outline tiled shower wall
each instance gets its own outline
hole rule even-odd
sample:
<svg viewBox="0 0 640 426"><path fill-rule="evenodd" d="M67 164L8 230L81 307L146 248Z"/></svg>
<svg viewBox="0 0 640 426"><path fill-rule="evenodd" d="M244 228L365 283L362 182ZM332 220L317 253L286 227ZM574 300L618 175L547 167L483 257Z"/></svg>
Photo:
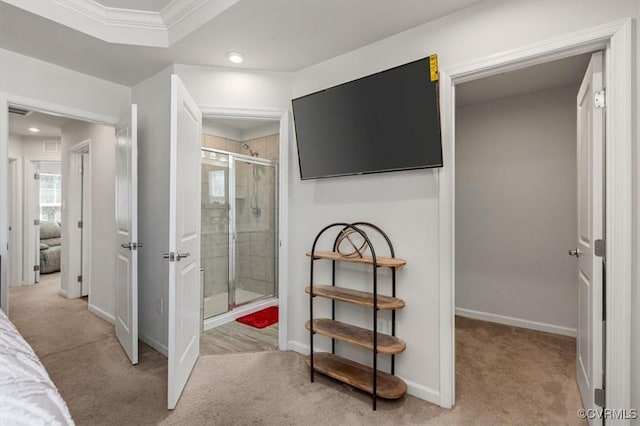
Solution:
<svg viewBox="0 0 640 426"><path fill-rule="evenodd" d="M275 253L277 207L275 192L276 177L274 168L256 164L257 190L257 205L260 209L260 215L254 215L252 208L254 168L252 164L236 162L236 228L237 232L236 247L236 288L264 295L269 295L275 293L276 262ZM208 202L208 172L217 168L204 168L202 179L202 218L202 265L205 271L204 278L204 297L227 292L229 276L228 263L228 219L229 203L217 204ZM259 153L259 157L278 161L279 135L271 135L243 142ZM240 142L211 135L203 135L203 146L239 154L249 155L248 150L242 147ZM227 173L225 182L229 182ZM236 301L242 303L244 299Z"/></svg>
<svg viewBox="0 0 640 426"><path fill-rule="evenodd" d="M245 155L250 155L249 151L242 146L241 143L246 143L254 151L258 151L258 158L268 159L274 161L278 161L279 157L279 135L277 134L267 136L248 140L241 142L225 138L212 135L204 134L202 143L203 147L212 148Z"/></svg>

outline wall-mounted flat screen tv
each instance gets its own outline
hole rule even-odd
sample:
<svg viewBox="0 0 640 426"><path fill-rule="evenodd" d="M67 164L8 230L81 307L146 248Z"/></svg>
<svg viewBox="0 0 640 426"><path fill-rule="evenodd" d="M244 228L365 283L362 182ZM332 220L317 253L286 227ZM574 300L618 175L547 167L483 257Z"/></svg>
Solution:
<svg viewBox="0 0 640 426"><path fill-rule="evenodd" d="M301 176L302 180L338 176L426 168L443 167L442 156L437 81L431 81L429 57L292 100Z"/></svg>

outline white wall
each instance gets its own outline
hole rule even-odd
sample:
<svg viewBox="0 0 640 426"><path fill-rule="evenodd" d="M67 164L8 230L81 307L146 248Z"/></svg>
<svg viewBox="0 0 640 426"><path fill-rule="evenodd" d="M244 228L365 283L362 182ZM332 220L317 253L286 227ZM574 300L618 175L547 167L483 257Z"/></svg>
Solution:
<svg viewBox="0 0 640 426"><path fill-rule="evenodd" d="M576 101L577 87L573 86L462 107L456 109L456 307L459 314L562 334L575 335L577 324L577 261L566 252L576 244Z"/></svg>
<svg viewBox="0 0 640 426"><path fill-rule="evenodd" d="M168 316L167 307L169 272L169 262L163 258L163 254L169 252L169 177L171 76L173 67L169 67L159 73L133 87L133 103L138 105L138 239L145 246L138 251L139 267L138 285L139 299L139 338L166 356L168 341Z"/></svg>
<svg viewBox="0 0 640 426"><path fill-rule="evenodd" d="M292 173L290 191L292 206L290 214L291 250L290 279L292 283L306 283L308 270L302 253L308 249L315 230L331 220L367 219L382 226L396 244L398 255L408 259L407 267L399 273L399 296L407 299L407 307L400 316L399 335L407 340L407 351L397 357L397 373L409 380L410 391L437 403L439 399L439 320L438 171L409 172L300 182L298 173ZM455 65L536 42L627 17L639 18L638 0L562 2L551 0L522 0L485 2L302 70L294 74L293 97L301 96L436 53L439 57L440 67L445 69ZM301 325L307 315L306 299L302 291L291 290L290 303L291 338L304 346L309 338ZM636 352L634 376L640 374L640 358ZM292 146L291 162L295 161L296 153ZM637 392L633 400L638 401L639 397ZM638 100L636 88L634 103Z"/></svg>
<svg viewBox="0 0 640 426"><path fill-rule="evenodd" d="M290 108L291 80L291 75L287 73L267 72L251 72L228 69L203 67L177 64L174 69L199 106L214 106L232 108L267 110L279 109L286 110Z"/></svg>
<svg viewBox="0 0 640 426"><path fill-rule="evenodd" d="M7 102L22 104L26 106L33 106L104 122L114 123L130 103L131 89L127 87L103 80L6 50L0 48L0 164L6 164L8 160L8 123ZM0 280L4 285L7 279L7 207L7 168L3 166L0 170L0 254L2 258L2 273ZM7 287L2 284L0 294L0 301L3 309L8 309L8 296L5 292Z"/></svg>
<svg viewBox="0 0 640 426"><path fill-rule="evenodd" d="M71 203L69 197L69 174L78 172L72 169L69 149L78 143L90 139L89 153L91 185L90 217L88 221L91 235L91 258L90 271L83 271L83 275L90 275L89 310L114 323L115 313L115 246L116 242L115 205L115 132L114 127L79 121L74 121L62 129L63 171L63 198L65 205L63 212L63 238L69 242L69 228L74 225L70 220ZM63 263L61 289L71 297L80 297L80 285L75 278L75 273L64 269L64 265L69 265L70 249L71 242L62 247Z"/></svg>

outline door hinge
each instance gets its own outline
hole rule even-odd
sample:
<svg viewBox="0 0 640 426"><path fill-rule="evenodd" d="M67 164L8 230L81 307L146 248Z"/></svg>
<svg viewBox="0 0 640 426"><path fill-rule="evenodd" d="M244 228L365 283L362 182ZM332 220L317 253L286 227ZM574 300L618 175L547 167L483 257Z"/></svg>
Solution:
<svg viewBox="0 0 640 426"><path fill-rule="evenodd" d="M40 220L36 219L34 221L34 225L39 226L40 224Z"/></svg>
<svg viewBox="0 0 640 426"><path fill-rule="evenodd" d="M605 90L601 90L594 93L594 107L597 109L602 109L606 107L606 94Z"/></svg>
<svg viewBox="0 0 640 426"><path fill-rule="evenodd" d="M605 406L605 390L601 388L598 388L594 390L594 401L597 406L604 408Z"/></svg>
<svg viewBox="0 0 640 426"><path fill-rule="evenodd" d="M40 175L39 173L35 173L34 176L34 180L38 180L40 179Z"/></svg>
<svg viewBox="0 0 640 426"><path fill-rule="evenodd" d="M78 275L77 277L77 281L78 283L82 283L83 282L83 278L82 275Z"/></svg>
<svg viewBox="0 0 640 426"><path fill-rule="evenodd" d="M39 265L34 265L33 270L34 272L38 272L40 270Z"/></svg>
<svg viewBox="0 0 640 426"><path fill-rule="evenodd" d="M166 259L167 259L171 262L175 262L175 253L173 252L169 252L171 253L167 253L163 254L163 258Z"/></svg>
<svg viewBox="0 0 640 426"><path fill-rule="evenodd" d="M601 239L599 239L594 241L594 251L596 256L601 257L605 257L606 241Z"/></svg>
<svg viewBox="0 0 640 426"><path fill-rule="evenodd" d="M80 228L83 228L83 223L84 225L83 221L78 221L77 225L79 229Z"/></svg>

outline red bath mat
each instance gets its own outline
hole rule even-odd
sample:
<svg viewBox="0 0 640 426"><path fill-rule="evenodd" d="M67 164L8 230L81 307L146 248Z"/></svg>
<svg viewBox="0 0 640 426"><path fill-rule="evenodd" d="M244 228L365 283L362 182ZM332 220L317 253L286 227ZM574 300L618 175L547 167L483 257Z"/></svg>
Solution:
<svg viewBox="0 0 640 426"><path fill-rule="evenodd" d="M274 324L278 322L278 306L272 306L250 314L237 318L236 321L257 328L261 329Z"/></svg>

